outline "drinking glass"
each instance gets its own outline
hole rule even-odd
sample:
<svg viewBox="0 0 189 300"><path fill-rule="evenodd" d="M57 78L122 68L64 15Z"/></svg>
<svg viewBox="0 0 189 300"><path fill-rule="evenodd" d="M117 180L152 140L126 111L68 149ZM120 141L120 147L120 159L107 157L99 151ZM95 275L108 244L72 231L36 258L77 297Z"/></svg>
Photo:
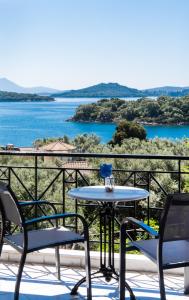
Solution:
<svg viewBox="0 0 189 300"><path fill-rule="evenodd" d="M113 175L110 176L105 178L105 188L106 192L113 192L114 188L114 183L115 185L114 180L114 179Z"/></svg>

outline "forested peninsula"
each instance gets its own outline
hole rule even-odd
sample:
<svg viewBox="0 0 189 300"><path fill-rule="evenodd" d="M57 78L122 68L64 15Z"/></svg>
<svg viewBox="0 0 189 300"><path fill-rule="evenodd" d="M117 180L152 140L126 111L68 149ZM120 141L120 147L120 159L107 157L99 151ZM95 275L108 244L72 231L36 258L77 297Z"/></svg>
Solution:
<svg viewBox="0 0 189 300"><path fill-rule="evenodd" d="M36 94L32 94L20 93L10 92L0 91L0 102L34 102L51 101L55 101L54 98L47 96L40 96Z"/></svg>
<svg viewBox="0 0 189 300"><path fill-rule="evenodd" d="M189 124L189 95L183 97L177 98L175 97L161 96L156 99L146 98L141 98L137 100L131 100L133 101L118 99L103 99L91 104L80 105L77 109L75 115L68 121L83 122L114 122L116 123L122 120L133 121L143 124Z"/></svg>

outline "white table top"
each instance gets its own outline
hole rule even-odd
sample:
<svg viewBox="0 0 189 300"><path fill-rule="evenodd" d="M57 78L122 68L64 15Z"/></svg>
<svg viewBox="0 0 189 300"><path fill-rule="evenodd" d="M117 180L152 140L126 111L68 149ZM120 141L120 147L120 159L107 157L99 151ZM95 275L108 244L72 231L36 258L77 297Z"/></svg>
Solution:
<svg viewBox="0 0 189 300"><path fill-rule="evenodd" d="M109 202L121 202L141 200L146 198L149 196L149 192L147 190L139 188L134 187L120 186L115 186L113 192L106 192L104 186L87 186L83 187L80 187L71 189L68 193L69 197L76 198L82 200L94 201Z"/></svg>

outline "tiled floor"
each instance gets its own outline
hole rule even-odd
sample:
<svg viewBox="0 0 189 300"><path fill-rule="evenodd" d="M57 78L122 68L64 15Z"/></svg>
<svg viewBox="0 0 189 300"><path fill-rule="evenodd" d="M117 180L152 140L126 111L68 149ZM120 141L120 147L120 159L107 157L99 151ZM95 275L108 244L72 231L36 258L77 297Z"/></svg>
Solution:
<svg viewBox="0 0 189 300"><path fill-rule="evenodd" d="M62 280L58 281L55 276L55 268L52 266L26 265L24 269L21 287L20 300L72 300L70 299L86 300L86 292L85 285L79 288L80 296L70 296L70 291L73 286L81 277L84 273L83 270L74 270L66 268L62 268ZM159 292L156 274L152 274L129 272L127 275L128 281L132 288L136 296L137 300L148 300L159 299ZM12 264L0 264L0 299L5 300L13 300L13 294L17 269L16 265ZM118 284L113 279L109 284L102 279L93 279L93 287L92 291L94 300L110 300L108 299L118 300ZM183 277L170 276L166 276L167 296L167 300L189 300L189 297L183 295ZM126 299L130 300L128 293Z"/></svg>

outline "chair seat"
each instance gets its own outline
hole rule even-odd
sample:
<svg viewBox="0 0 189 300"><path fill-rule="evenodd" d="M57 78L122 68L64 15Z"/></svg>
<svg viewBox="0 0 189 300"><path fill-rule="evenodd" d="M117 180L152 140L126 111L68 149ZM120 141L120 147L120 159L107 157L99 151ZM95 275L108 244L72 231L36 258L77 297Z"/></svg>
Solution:
<svg viewBox="0 0 189 300"><path fill-rule="evenodd" d="M175 265L175 268L177 264L189 264L189 240L177 240L179 241L174 241L164 242L163 245L163 264L164 268ZM157 264L157 255L158 239L150 239L152 240L147 240L133 241L131 244L141 251L153 261Z"/></svg>
<svg viewBox="0 0 189 300"><path fill-rule="evenodd" d="M28 248L27 252L31 252L37 250L58 245L62 245L74 242L83 242L84 238L79 234L71 231L64 227L60 227L56 228L47 228L45 229L28 231ZM4 239L5 239L6 242L10 244L18 250L22 252L23 248L23 233L17 233L19 234L10 235L6 235Z"/></svg>

